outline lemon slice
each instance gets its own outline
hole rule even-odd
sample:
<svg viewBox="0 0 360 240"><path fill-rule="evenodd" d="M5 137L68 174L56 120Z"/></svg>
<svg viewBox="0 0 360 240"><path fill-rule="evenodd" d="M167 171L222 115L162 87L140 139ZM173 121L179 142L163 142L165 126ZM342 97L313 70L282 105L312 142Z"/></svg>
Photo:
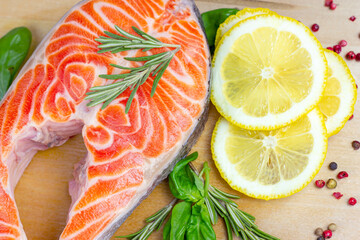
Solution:
<svg viewBox="0 0 360 240"><path fill-rule="evenodd" d="M329 50L325 50L325 56L327 60L328 64L328 78L325 89L324 95L319 104L320 111L324 114L325 118L325 122L328 134L328 136L334 135L340 131L344 126L347 120L350 118L354 111L354 107L356 100L357 94L355 81L351 74L350 70L344 60L337 54Z"/></svg>
<svg viewBox="0 0 360 240"><path fill-rule="evenodd" d="M217 123L212 138L212 154L216 165L221 175L228 183L233 188L249 196L266 200L286 197L299 191L305 187L314 177L318 172L325 158L327 147L327 141L326 130L323 117L320 111L316 108L311 112L290 125L276 130L268 131L261 131L245 130L230 123L221 116Z"/></svg>
<svg viewBox="0 0 360 240"><path fill-rule="evenodd" d="M213 62L211 99L219 112L229 121L241 127L252 130L271 130L290 124L312 110L319 102L325 87L327 68L327 63L321 45L308 28L300 22L290 18L272 14L266 14L248 18L238 23L224 35L215 51Z"/></svg>
<svg viewBox="0 0 360 240"><path fill-rule="evenodd" d="M276 13L268 9L264 8L254 8L256 9L248 8L244 8L236 14L234 15L229 16L219 27L216 34L215 41L215 46L217 46L217 45L224 34L234 26L238 22L250 17L258 15L267 14L276 14Z"/></svg>

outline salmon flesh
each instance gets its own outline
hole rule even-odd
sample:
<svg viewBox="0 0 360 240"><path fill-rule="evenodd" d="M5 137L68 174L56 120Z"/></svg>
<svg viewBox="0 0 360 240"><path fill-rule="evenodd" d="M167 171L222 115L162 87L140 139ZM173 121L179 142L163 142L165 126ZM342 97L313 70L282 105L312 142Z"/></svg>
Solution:
<svg viewBox="0 0 360 240"><path fill-rule="evenodd" d="M61 145L71 136L82 133L88 156L75 166L74 178L69 184L69 190L72 200L66 225L59 239L87 240L94 239L109 239L142 200L147 197L157 184L167 176L176 162L186 155L204 127L207 116L209 100L210 56L206 39L201 23L199 12L192 0L86 0L77 4L61 19L43 40L23 68L0 104L0 240L27 239L21 224L14 197L14 188L25 169L37 151ZM130 89L124 92L108 106L101 111L101 105L89 108L84 98L91 87L108 84L112 81L101 78L98 75L119 73L119 69L111 67L110 63L131 67L134 62L125 61L124 57L140 56L162 52L164 48L146 52L134 50L114 54L110 53L97 53L99 44L95 39L104 35L105 30L116 34L115 25L135 35L131 27L134 26L163 42L181 45L181 50L177 52L161 79L154 96L150 97L153 79L150 77L138 90L128 114L124 112Z"/></svg>

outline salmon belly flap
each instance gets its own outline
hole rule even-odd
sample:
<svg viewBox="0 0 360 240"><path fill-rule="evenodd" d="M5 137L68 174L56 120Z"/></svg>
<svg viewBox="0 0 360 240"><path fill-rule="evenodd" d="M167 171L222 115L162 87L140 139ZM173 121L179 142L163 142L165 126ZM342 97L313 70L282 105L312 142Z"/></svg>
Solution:
<svg viewBox="0 0 360 240"><path fill-rule="evenodd" d="M174 164L189 151L205 124L209 100L209 74L210 56L205 35L201 26L199 12L192 0L86 0L77 4L61 19L43 40L25 65L1 102L0 113L0 239L27 239L21 224L14 197L14 188L25 169L37 151L60 145L73 135L82 133L87 152L86 157L74 167L74 178L69 184L69 190L72 200L66 225L59 239L109 239L134 209L170 171ZM154 96L150 97L153 81L151 77L139 88L134 98L129 112L125 114L125 106L132 91L126 90L104 109L99 105L90 108L84 98L91 87L109 84L111 80L100 79L99 75L119 73L119 69L113 68L110 63L130 67L135 64L123 58L159 53L165 49L144 52L138 49L114 54L110 53L98 53L98 42L94 39L104 35L105 30L116 34L115 25L133 34L132 26L136 27L163 42L181 45L181 47L162 76Z"/></svg>

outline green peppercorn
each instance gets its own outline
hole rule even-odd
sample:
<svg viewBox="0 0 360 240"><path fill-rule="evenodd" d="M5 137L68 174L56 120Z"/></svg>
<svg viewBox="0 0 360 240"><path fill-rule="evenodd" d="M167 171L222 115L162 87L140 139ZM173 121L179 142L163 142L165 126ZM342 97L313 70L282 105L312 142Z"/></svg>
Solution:
<svg viewBox="0 0 360 240"><path fill-rule="evenodd" d="M336 170L337 168L338 167L336 162L331 162L329 165L329 169L332 170Z"/></svg>
<svg viewBox="0 0 360 240"><path fill-rule="evenodd" d="M326 182L326 184L327 188L332 189L336 188L337 184L337 181L335 179L331 178Z"/></svg>
<svg viewBox="0 0 360 240"><path fill-rule="evenodd" d="M323 232L323 229L321 228L317 228L315 231L315 235L318 236L322 236Z"/></svg>
<svg viewBox="0 0 360 240"><path fill-rule="evenodd" d="M330 225L329 223L328 230L331 230L333 232L337 230L337 225L333 223L331 223Z"/></svg>

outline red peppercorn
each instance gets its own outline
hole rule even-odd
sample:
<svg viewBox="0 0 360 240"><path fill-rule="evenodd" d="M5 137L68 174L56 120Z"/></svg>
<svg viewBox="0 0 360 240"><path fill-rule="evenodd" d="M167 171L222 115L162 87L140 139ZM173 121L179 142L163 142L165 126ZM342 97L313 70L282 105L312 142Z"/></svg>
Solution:
<svg viewBox="0 0 360 240"><path fill-rule="evenodd" d="M355 59L357 60L355 61L360 61L360 53L357 53Z"/></svg>
<svg viewBox="0 0 360 240"><path fill-rule="evenodd" d="M323 188L325 185L325 181L323 180L317 180L316 179L315 184L318 188Z"/></svg>
<svg viewBox="0 0 360 240"><path fill-rule="evenodd" d="M317 32L319 29L319 25L315 23L315 24L312 25L311 28L313 32Z"/></svg>
<svg viewBox="0 0 360 240"><path fill-rule="evenodd" d="M334 50L333 47L327 47L327 49L333 51Z"/></svg>
<svg viewBox="0 0 360 240"><path fill-rule="evenodd" d="M328 239L332 237L332 231L330 230L325 230L323 233L323 237L326 239Z"/></svg>
<svg viewBox="0 0 360 240"><path fill-rule="evenodd" d="M349 60L351 60L355 59L356 56L354 52L352 51L351 51L346 54L346 58Z"/></svg>
<svg viewBox="0 0 360 240"><path fill-rule="evenodd" d="M341 197L344 197L342 196L344 195L339 192L334 192L333 195L336 199L341 199Z"/></svg>
<svg viewBox="0 0 360 240"><path fill-rule="evenodd" d="M351 21L355 21L356 19L356 17L354 16L352 16L348 19Z"/></svg>
<svg viewBox="0 0 360 240"><path fill-rule="evenodd" d="M335 10L337 6L336 4L332 2L329 7L331 10Z"/></svg>
<svg viewBox="0 0 360 240"><path fill-rule="evenodd" d="M353 205L352 206L356 204L357 202L357 200L355 198L351 197L351 199L350 197L348 201L349 205Z"/></svg>
<svg viewBox="0 0 360 240"><path fill-rule="evenodd" d="M352 144L352 146L354 150L358 150L360 147L360 142L358 141L353 141Z"/></svg>
<svg viewBox="0 0 360 240"><path fill-rule="evenodd" d="M347 41L345 40L341 40L339 43L340 46L343 47L347 46Z"/></svg>
<svg viewBox="0 0 360 240"><path fill-rule="evenodd" d="M339 54L341 53L342 47L339 45L335 45L333 46L334 52L335 52Z"/></svg>
<svg viewBox="0 0 360 240"><path fill-rule="evenodd" d="M333 3L333 0L325 0L325 5L326 7L330 7L330 4Z"/></svg>
<svg viewBox="0 0 360 240"><path fill-rule="evenodd" d="M348 119L351 120L354 118L354 115L350 115L352 116Z"/></svg>
<svg viewBox="0 0 360 240"><path fill-rule="evenodd" d="M342 171L338 173L337 178L340 179L347 178L348 177L348 173L346 171Z"/></svg>

